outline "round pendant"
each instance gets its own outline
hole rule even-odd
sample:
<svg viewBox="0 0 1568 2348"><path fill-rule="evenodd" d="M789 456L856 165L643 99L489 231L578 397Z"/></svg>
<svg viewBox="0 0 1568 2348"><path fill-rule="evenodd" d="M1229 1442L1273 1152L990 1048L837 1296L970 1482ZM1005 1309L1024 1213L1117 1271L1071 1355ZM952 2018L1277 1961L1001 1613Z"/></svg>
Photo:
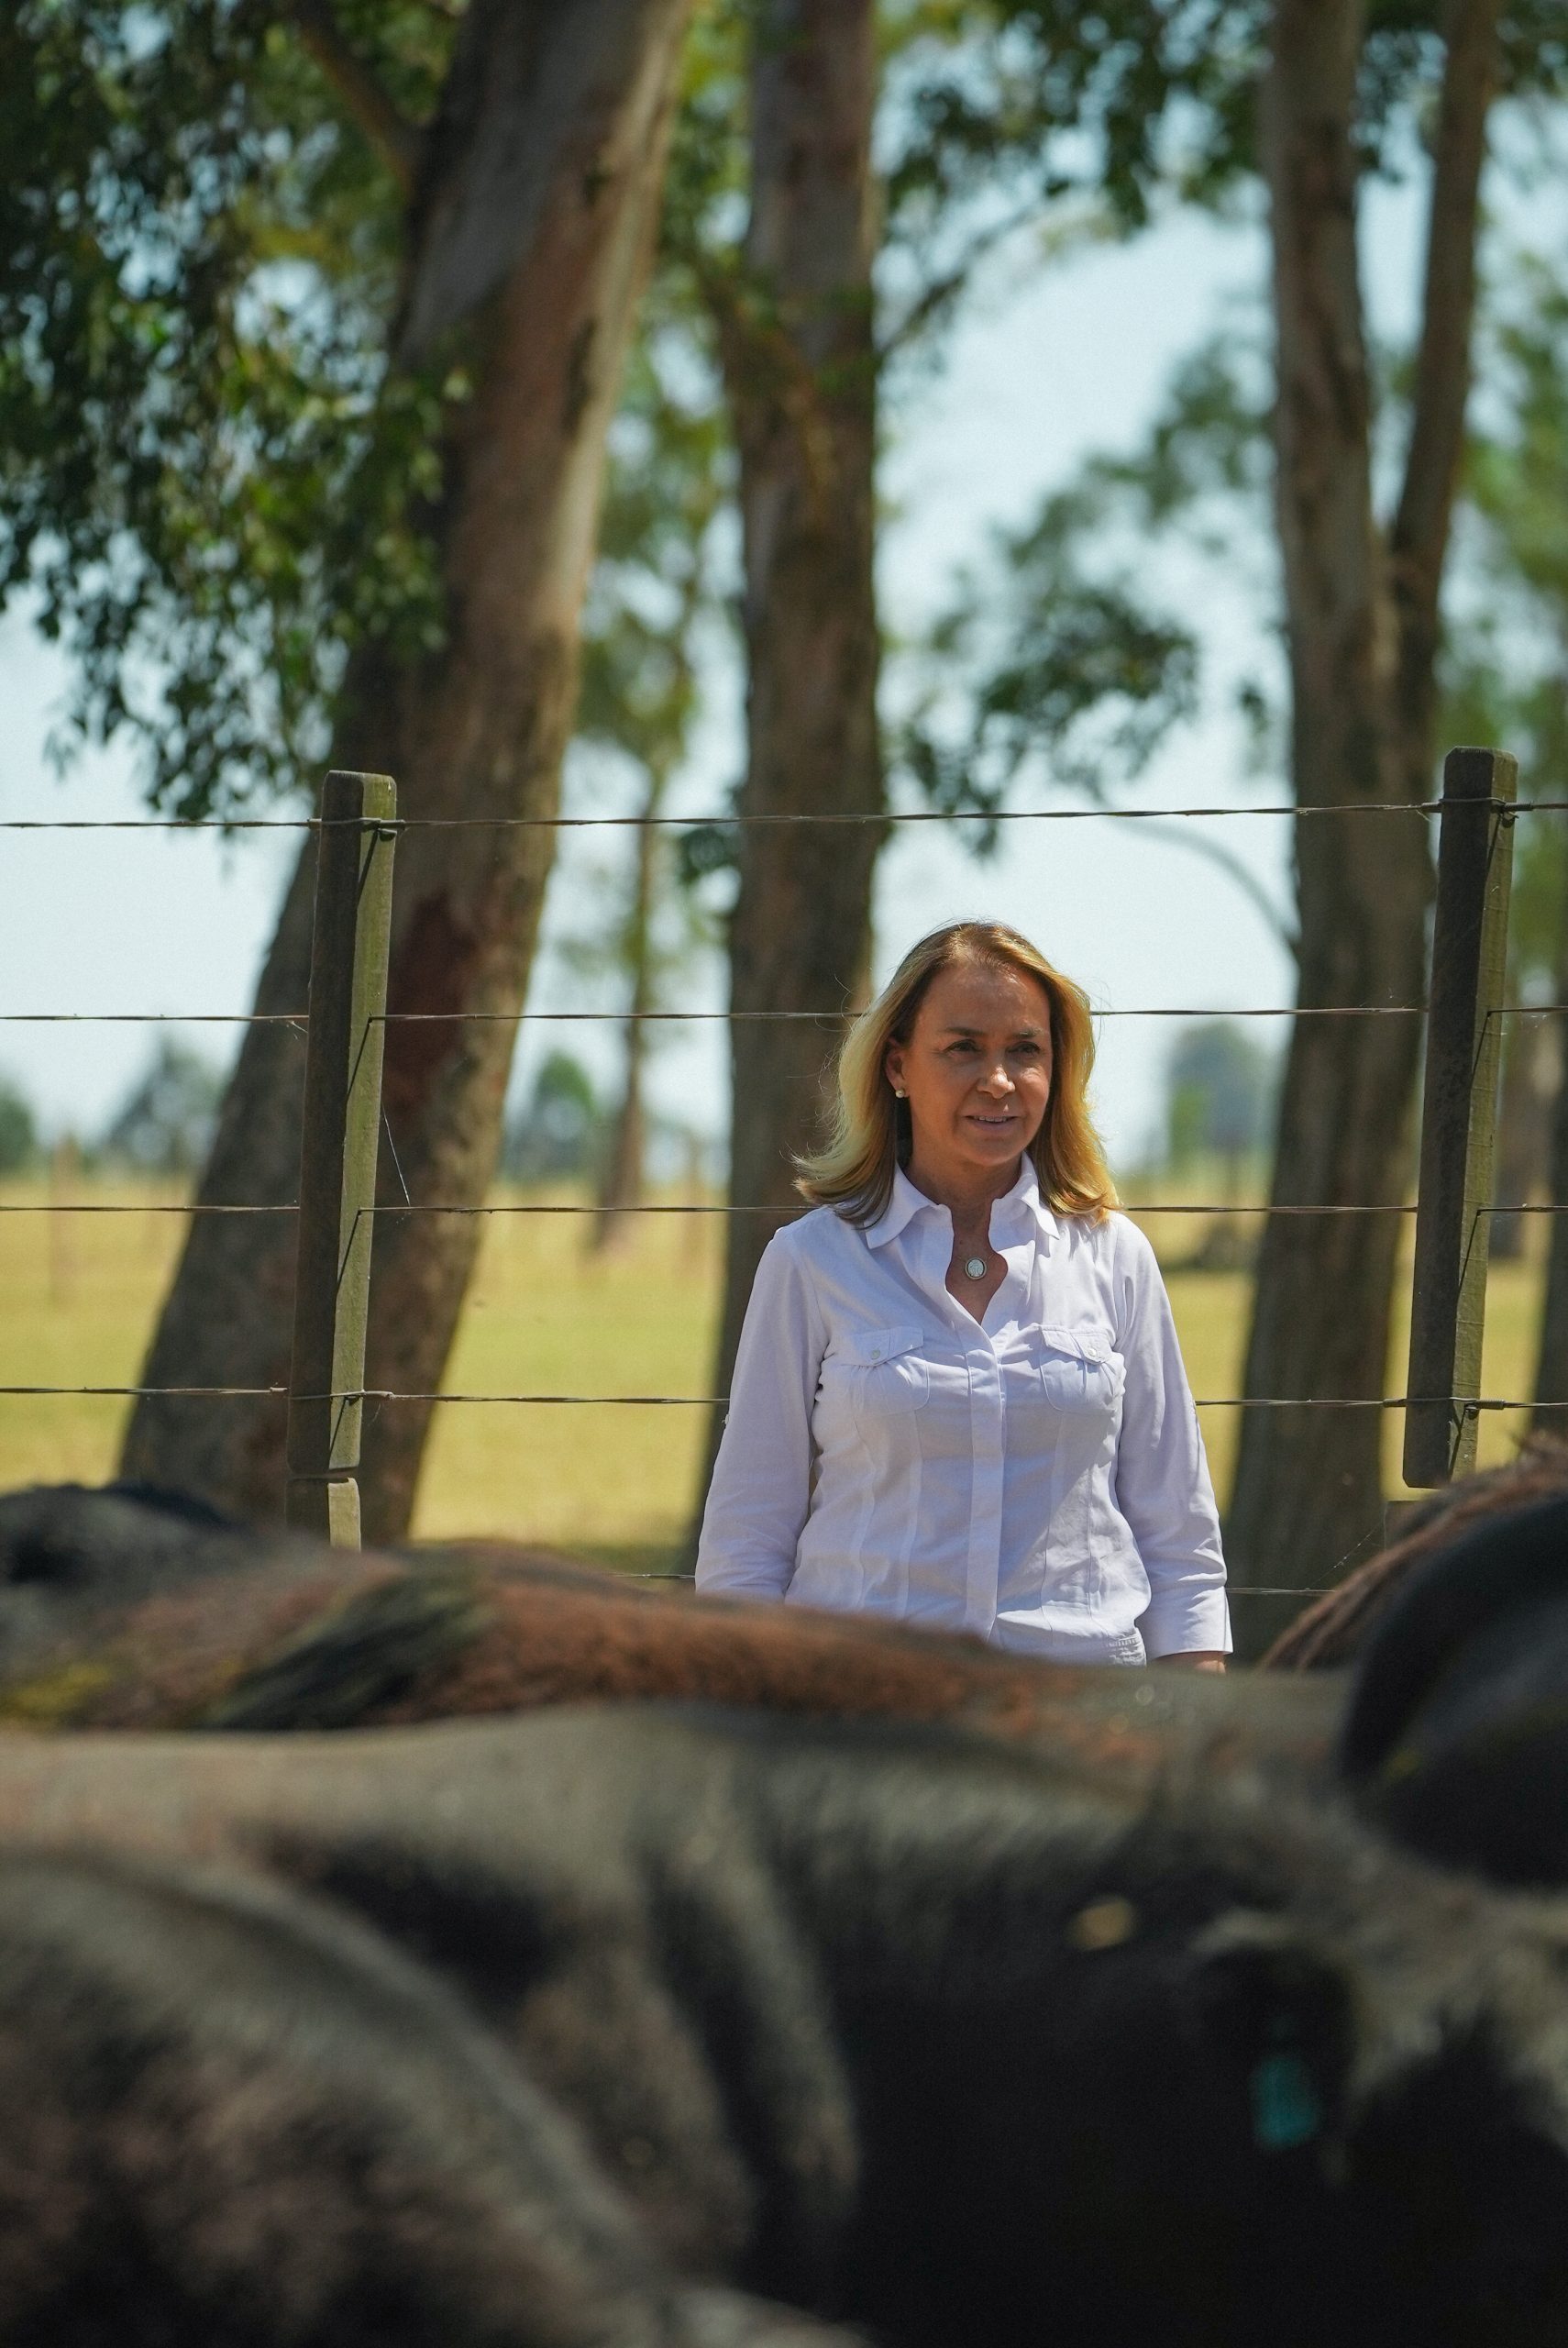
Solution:
<svg viewBox="0 0 1568 2348"><path fill-rule="evenodd" d="M963 1268L966 1276L973 1279L977 1279L984 1277L987 1268L984 1257L976 1256L965 1260Z"/></svg>

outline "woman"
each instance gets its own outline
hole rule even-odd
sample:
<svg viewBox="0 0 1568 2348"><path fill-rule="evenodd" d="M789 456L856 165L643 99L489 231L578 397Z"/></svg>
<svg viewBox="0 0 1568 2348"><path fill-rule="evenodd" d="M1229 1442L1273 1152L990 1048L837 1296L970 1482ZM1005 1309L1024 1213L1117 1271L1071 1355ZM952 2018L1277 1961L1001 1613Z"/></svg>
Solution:
<svg viewBox="0 0 1568 2348"><path fill-rule="evenodd" d="M1121 1214L1085 1103L1094 1044L1088 999L1012 929L971 921L940 929L916 946L847 1038L840 1059L838 1127L827 1151L803 1163L798 1187L818 1210L775 1235L761 1260L740 1342L728 1416L704 1517L696 1573L700 1588L969 1630L1006 1648L1066 1660L1139 1664L1151 1657L1220 1671L1231 1642L1218 1521L1197 1419L1156 1259L1145 1237Z"/></svg>

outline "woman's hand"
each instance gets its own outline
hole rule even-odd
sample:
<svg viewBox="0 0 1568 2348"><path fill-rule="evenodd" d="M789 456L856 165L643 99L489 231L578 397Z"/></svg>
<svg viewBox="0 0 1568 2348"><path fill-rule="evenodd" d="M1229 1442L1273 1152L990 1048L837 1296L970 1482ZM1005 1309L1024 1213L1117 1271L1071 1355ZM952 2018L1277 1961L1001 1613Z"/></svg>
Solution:
<svg viewBox="0 0 1568 2348"><path fill-rule="evenodd" d="M1154 1659L1160 1664L1178 1667L1196 1671L1223 1675L1226 1668L1225 1655L1220 1651L1189 1651L1166 1655Z"/></svg>

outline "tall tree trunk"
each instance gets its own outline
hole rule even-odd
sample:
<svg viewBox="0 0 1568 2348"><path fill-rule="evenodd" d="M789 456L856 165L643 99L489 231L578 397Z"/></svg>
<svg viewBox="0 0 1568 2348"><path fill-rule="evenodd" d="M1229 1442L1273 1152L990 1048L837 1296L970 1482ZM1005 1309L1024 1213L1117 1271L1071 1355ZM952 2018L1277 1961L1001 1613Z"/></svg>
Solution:
<svg viewBox="0 0 1568 2348"><path fill-rule="evenodd" d="M1371 487L1370 396L1356 258L1355 91L1364 25L1364 0L1278 0L1259 118L1271 207L1276 342L1276 500L1290 647L1293 781L1298 803L1357 809L1420 802L1430 791L1439 603L1468 391L1478 188L1494 68L1498 0L1459 0L1452 8L1434 166L1422 327L1406 479L1386 548L1375 523ZM1227 1541L1237 1586L1319 1584L1380 1534L1382 1414L1375 1409L1269 1408L1278 1399L1361 1400L1383 1393L1399 1216L1376 1213L1270 1217L1261 1253L1247 1361L1245 1411ZM1414 1017L1308 1017L1295 1022L1280 1103L1273 1204L1391 1209L1407 1196L1419 1024ZM1420 819L1349 816L1298 817L1295 833L1300 942L1299 1006L1307 1012L1420 1002L1431 865ZM1266 1601L1252 1601L1238 1624L1243 1651L1257 1652L1275 1628Z"/></svg>
<svg viewBox="0 0 1568 2348"><path fill-rule="evenodd" d="M748 666L747 763L739 812L755 822L741 834L739 886L730 932L732 1110L730 1203L745 1211L728 1218L723 1311L712 1391L725 1392L757 1261L794 1196L792 1157L820 1138L827 1069L869 957L871 880L882 825L820 826L792 820L821 814L882 815L887 803L877 714L878 634L874 590L876 374L871 279L875 243L871 141L876 81L873 0L758 0L751 83L753 179L745 290L723 318L725 372L739 457L745 559L744 623ZM765 1021L755 1013L822 1014Z"/></svg>
<svg viewBox="0 0 1568 2348"><path fill-rule="evenodd" d="M1568 1405L1568 1019L1560 1016L1551 1022L1558 1077L1551 1114L1548 1190L1550 1203L1559 1211L1548 1218L1546 1269L1534 1390L1534 1431L1568 1439L1568 1409L1547 1406ZM1558 1004L1568 1003L1568 859L1562 860L1554 995Z"/></svg>
<svg viewBox="0 0 1568 2348"><path fill-rule="evenodd" d="M438 539L448 603L447 640L438 656L403 667L372 648L353 664L335 750L337 763L394 772L403 815L419 820L550 817L574 704L579 615L594 542L606 436L655 226L685 0L476 0L466 18L414 205L400 349L414 360L462 322L472 394L453 411ZM382 1202L477 1206L494 1173L507 1076L555 838L550 829L459 828L409 830L398 849L383 1100L398 1171L382 1165ZM196 1217L143 1373L148 1385L261 1385L287 1376L294 1237L286 1217ZM438 1389L474 1256L478 1222L462 1214L382 1215L377 1222L367 1383L424 1395ZM193 1490L255 1515L277 1512L283 1493L283 1413L272 1405L149 1397L132 1418L124 1472ZM203 1202L292 1200L298 1174L301 1049L286 1028L248 1028L200 1193ZM362 1482L368 1538L387 1539L406 1530L431 1406L414 1402L367 1412ZM312 873L307 853L291 886L260 984L257 1008L299 1012L306 1003Z"/></svg>
<svg viewBox="0 0 1568 2348"><path fill-rule="evenodd" d="M1527 1215L1520 1211L1546 1184L1550 1154L1557 1039L1549 1032L1549 1023L1536 1015L1509 1021L1506 1025L1497 1126L1496 1194L1500 1202L1489 1219L1489 1256L1492 1262L1520 1260L1527 1247Z"/></svg>
<svg viewBox="0 0 1568 2348"><path fill-rule="evenodd" d="M624 1036L621 1096L612 1124L591 1240L591 1251L600 1254L623 1245L631 1233L625 1215L641 1202L646 1142L644 1084L647 1039L647 1013L653 1009L652 929L656 872L662 842L654 822L660 813L669 777L667 769L650 768L642 812L644 826L636 832L632 894L624 936L631 989Z"/></svg>

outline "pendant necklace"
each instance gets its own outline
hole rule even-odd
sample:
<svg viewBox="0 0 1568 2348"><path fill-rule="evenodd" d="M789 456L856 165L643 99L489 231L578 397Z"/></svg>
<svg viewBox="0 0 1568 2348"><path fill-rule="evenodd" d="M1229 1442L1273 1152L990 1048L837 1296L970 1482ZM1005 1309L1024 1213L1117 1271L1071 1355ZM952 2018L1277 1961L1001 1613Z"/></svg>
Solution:
<svg viewBox="0 0 1568 2348"><path fill-rule="evenodd" d="M982 1257L975 1256L966 1259L963 1266L964 1273L972 1279L978 1279L984 1277L987 1268L985 1260Z"/></svg>

